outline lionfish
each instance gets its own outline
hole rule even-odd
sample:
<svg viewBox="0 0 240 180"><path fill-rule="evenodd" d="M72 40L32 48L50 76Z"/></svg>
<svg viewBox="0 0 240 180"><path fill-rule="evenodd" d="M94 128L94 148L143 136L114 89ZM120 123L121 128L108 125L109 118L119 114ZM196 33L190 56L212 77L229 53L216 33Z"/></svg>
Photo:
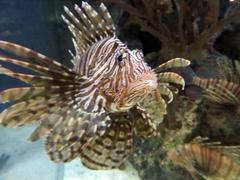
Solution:
<svg viewBox="0 0 240 180"><path fill-rule="evenodd" d="M194 76L192 83L197 86L198 86L203 89L203 95L204 97L212 102L219 104L232 105L236 105L240 104L240 86L237 84L233 82L225 80L219 79L211 79L213 78L207 79L203 79L196 76L195 78Z"/></svg>
<svg viewBox="0 0 240 180"><path fill-rule="evenodd" d="M0 73L20 80L30 85L29 87L18 87L5 90L0 93L0 103L14 101L13 105L1 112L0 121L3 126L14 128L33 123L37 121L39 125L29 137L30 142L46 137L45 148L52 161L57 162L68 162L79 156L83 164L92 169L109 169L118 168L131 153L133 148L133 135L135 131L141 136L150 136L156 132L156 125L143 107L138 104L151 93L163 108L166 104L162 95L172 98L172 93L169 87L170 83L181 84L184 88L184 79L179 75L172 72L159 72L174 67L184 67L189 65L189 61L181 58L172 59L153 70L144 62L143 54L139 49L131 50L117 38L115 26L109 13L104 4L100 5L99 12L95 11L88 3L82 2L81 6L75 5L75 13L71 12L68 8L64 7L65 14L61 16L71 33L76 54L70 52L74 66L72 69L64 66L55 60L22 46L10 42L0 41L0 49L13 53L22 59L15 59L8 57L0 56L0 60L36 71L34 75L15 72L2 66L0 68Z"/></svg>
<svg viewBox="0 0 240 180"><path fill-rule="evenodd" d="M177 165L187 169L190 172L194 179L198 179L198 175L206 179L230 180L240 180L240 163L239 159L240 155L240 146L222 146L220 142L207 142L208 138L197 137L187 144L180 145L168 151L168 158L172 161L174 165Z"/></svg>

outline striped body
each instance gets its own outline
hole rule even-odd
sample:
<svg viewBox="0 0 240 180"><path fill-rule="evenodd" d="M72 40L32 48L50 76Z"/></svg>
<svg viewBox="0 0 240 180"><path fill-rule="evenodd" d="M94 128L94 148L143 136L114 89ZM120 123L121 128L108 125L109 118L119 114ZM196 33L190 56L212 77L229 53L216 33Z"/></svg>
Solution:
<svg viewBox="0 0 240 180"><path fill-rule="evenodd" d="M180 145L174 149L171 149L168 153L168 158L176 165L177 165L181 166L185 168L192 174L197 174L201 175L206 178L212 179L233 180L239 180L240 178L240 166L236 161L236 159L229 157L225 154L223 152L221 148L219 147L220 148L209 147L202 144L197 144L193 143L193 144L189 143L191 144Z"/></svg>

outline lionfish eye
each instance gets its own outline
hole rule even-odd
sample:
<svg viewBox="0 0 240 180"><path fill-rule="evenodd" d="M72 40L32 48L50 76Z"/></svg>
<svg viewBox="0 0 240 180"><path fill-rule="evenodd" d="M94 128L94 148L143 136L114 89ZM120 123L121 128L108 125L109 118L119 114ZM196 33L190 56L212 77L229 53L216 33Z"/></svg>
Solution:
<svg viewBox="0 0 240 180"><path fill-rule="evenodd" d="M124 49L120 49L119 51L119 55L117 56L117 60L120 62L122 62L125 54L125 50Z"/></svg>
<svg viewBox="0 0 240 180"><path fill-rule="evenodd" d="M117 56L118 61L120 61L120 63L123 59L123 55L122 54L119 54L118 58Z"/></svg>

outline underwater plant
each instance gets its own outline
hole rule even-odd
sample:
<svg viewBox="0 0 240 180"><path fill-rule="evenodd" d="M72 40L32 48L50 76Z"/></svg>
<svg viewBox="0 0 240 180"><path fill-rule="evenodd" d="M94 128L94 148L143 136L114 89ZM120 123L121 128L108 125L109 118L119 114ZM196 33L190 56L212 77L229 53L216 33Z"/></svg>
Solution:
<svg viewBox="0 0 240 180"><path fill-rule="evenodd" d="M86 2L82 2L81 6L75 5L75 13L71 12L68 8L64 7L65 13L62 17L72 34L75 53L69 51L72 56L73 68L69 68L46 56L20 45L0 40L0 49L16 55L19 59L12 58L0 55L0 61L6 62L32 70L36 74L27 74L19 73L4 67L0 65L0 74L15 78L26 83L28 86L9 89L0 92L0 103L13 102L11 106L0 113L0 122L4 127L14 128L34 123L40 124L31 135L28 141L35 141L41 138L46 138L45 149L53 162L68 162L80 156L84 165L92 169L107 169L118 168L131 153L133 145L133 129L140 136L150 136L158 130L145 109L138 104L150 94L159 103L161 108L166 108L166 102L162 96L167 96L170 103L173 98L170 87L172 83L180 85L184 88L185 82L181 76L173 72L166 72L167 69L175 67L184 67L190 64L188 60L180 58L170 60L155 69L151 69L144 61L143 53L139 50L131 50L116 37L116 30L111 17L104 4L100 4L99 14Z"/></svg>

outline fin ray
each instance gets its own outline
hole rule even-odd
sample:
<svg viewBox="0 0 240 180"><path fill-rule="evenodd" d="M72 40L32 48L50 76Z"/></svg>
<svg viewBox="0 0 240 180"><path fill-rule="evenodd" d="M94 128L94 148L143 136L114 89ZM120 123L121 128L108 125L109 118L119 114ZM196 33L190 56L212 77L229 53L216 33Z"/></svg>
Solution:
<svg viewBox="0 0 240 180"><path fill-rule="evenodd" d="M178 84L182 86L182 88L183 90L185 86L185 82L183 78L179 75L173 72L162 72L164 73L160 73L156 76L158 76L158 80L160 84L162 82L166 82L169 83L167 82Z"/></svg>
<svg viewBox="0 0 240 180"><path fill-rule="evenodd" d="M156 136L157 134L157 127L152 118L148 113L146 110L141 107L137 105L131 111L132 116L133 114L134 120L134 127L138 136L142 138L150 137L152 136Z"/></svg>
<svg viewBox="0 0 240 180"><path fill-rule="evenodd" d="M60 72L50 68L35 64L20 60L7 57L1 56L0 57L0 61L8 62L9 63L23 67L30 69L39 73L42 74L53 76L62 77L74 77L73 74L70 74L66 72L62 71Z"/></svg>
<svg viewBox="0 0 240 180"><path fill-rule="evenodd" d="M153 70L156 72L158 72L166 70L172 68L185 67L190 65L190 61L182 58L173 58L175 59L170 59L170 60L160 65Z"/></svg>
<svg viewBox="0 0 240 180"><path fill-rule="evenodd" d="M45 67L50 67L60 72L65 72L70 74L74 73L72 70L62 65L55 60L51 59L46 56L36 52L30 49L17 44L4 41L0 41L0 49L4 50L17 55L18 56L26 58L23 60L26 61L30 63L35 63L33 64L41 65Z"/></svg>
<svg viewBox="0 0 240 180"><path fill-rule="evenodd" d="M47 143L46 141L45 147L51 159L55 162L67 162L71 160L77 156L83 147L99 134L100 135L104 134L110 120L106 114L85 114L84 112L83 117L75 117L75 115L66 115L64 122L55 127L51 132L47 138Z"/></svg>
<svg viewBox="0 0 240 180"><path fill-rule="evenodd" d="M132 130L132 126L129 122L125 121L113 121L111 125L103 136L99 136L97 137L83 148L80 155L81 160L84 165L91 169L111 169L118 168L129 155L131 154L132 150L133 137Z"/></svg>

